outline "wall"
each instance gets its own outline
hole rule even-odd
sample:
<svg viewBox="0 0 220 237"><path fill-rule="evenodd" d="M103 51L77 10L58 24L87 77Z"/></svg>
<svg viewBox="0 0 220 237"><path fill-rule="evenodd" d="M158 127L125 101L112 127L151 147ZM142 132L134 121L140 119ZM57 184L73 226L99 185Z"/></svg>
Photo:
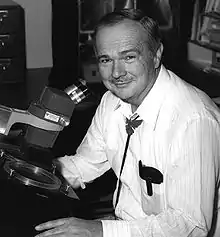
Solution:
<svg viewBox="0 0 220 237"><path fill-rule="evenodd" d="M52 7L51 0L13 0L17 3L23 7L25 12L25 16L26 44L27 68L30 69L52 67L53 63L52 58L52 29L51 25L52 17ZM6 1L8 0L3 0Z"/></svg>

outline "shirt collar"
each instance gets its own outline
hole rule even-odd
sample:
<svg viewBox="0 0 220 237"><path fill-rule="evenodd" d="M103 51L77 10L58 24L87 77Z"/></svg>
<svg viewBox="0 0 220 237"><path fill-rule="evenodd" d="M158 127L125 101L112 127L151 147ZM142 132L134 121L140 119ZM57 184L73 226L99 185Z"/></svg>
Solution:
<svg viewBox="0 0 220 237"><path fill-rule="evenodd" d="M138 108L135 113L138 113L141 119L142 119L147 123L155 127L160 110L161 107L164 100L165 94L166 96L167 87L169 83L167 83L170 79L169 73L168 72L162 64L160 71L156 80L152 88L141 104ZM121 100L119 100L119 102L114 109L120 111L124 116L129 118L133 115L131 112L131 108L130 104L126 103Z"/></svg>

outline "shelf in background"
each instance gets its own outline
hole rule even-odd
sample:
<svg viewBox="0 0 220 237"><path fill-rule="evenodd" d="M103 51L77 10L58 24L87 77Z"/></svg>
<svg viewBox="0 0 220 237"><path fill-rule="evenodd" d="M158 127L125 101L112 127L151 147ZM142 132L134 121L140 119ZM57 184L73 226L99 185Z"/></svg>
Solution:
<svg viewBox="0 0 220 237"><path fill-rule="evenodd" d="M219 76L220 75L219 56L220 52L219 48L218 51L214 51L209 45L204 45L197 41L190 40L188 43L188 60L198 68L199 68L206 73L211 73L216 74Z"/></svg>
<svg viewBox="0 0 220 237"><path fill-rule="evenodd" d="M190 42L191 42L202 47L204 47L211 50L218 52L220 52L220 45L212 43L203 42L199 40L190 40Z"/></svg>
<svg viewBox="0 0 220 237"><path fill-rule="evenodd" d="M202 16L213 18L220 20L220 13L216 12L206 12L201 14L203 15Z"/></svg>

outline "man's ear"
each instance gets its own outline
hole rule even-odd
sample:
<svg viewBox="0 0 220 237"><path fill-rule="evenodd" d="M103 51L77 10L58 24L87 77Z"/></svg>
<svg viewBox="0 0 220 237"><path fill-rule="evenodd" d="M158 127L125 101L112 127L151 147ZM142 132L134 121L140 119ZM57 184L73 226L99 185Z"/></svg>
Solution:
<svg viewBox="0 0 220 237"><path fill-rule="evenodd" d="M160 45L157 50L156 53L154 60L155 64L155 67L156 69L160 67L161 63L161 61L163 50L163 45L161 42Z"/></svg>

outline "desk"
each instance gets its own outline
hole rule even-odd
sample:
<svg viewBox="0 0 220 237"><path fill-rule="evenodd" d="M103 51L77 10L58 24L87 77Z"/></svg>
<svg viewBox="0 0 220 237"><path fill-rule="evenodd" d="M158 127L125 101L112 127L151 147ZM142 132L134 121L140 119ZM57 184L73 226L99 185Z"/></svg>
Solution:
<svg viewBox="0 0 220 237"><path fill-rule="evenodd" d="M79 206L76 200L71 200L57 193L48 197L35 193L30 187L16 183L11 180L1 180L1 209L0 226L0 230L1 236L14 237L30 237L35 235L36 233L34 229L35 225L48 220L63 217L67 217L73 214L74 209L78 209Z"/></svg>
<svg viewBox="0 0 220 237"><path fill-rule="evenodd" d="M75 216L85 218L86 212L86 207L85 203L75 199L69 197L58 191L50 191L38 188L31 186L27 186L19 182L15 178L11 178L1 165L0 174L1 202L0 229L0 235L10 237L30 237L35 235L36 233L34 229L34 226L42 222L47 221L53 219L71 216ZM41 151L37 151L35 154L39 155ZM32 154L34 153L32 150Z"/></svg>

